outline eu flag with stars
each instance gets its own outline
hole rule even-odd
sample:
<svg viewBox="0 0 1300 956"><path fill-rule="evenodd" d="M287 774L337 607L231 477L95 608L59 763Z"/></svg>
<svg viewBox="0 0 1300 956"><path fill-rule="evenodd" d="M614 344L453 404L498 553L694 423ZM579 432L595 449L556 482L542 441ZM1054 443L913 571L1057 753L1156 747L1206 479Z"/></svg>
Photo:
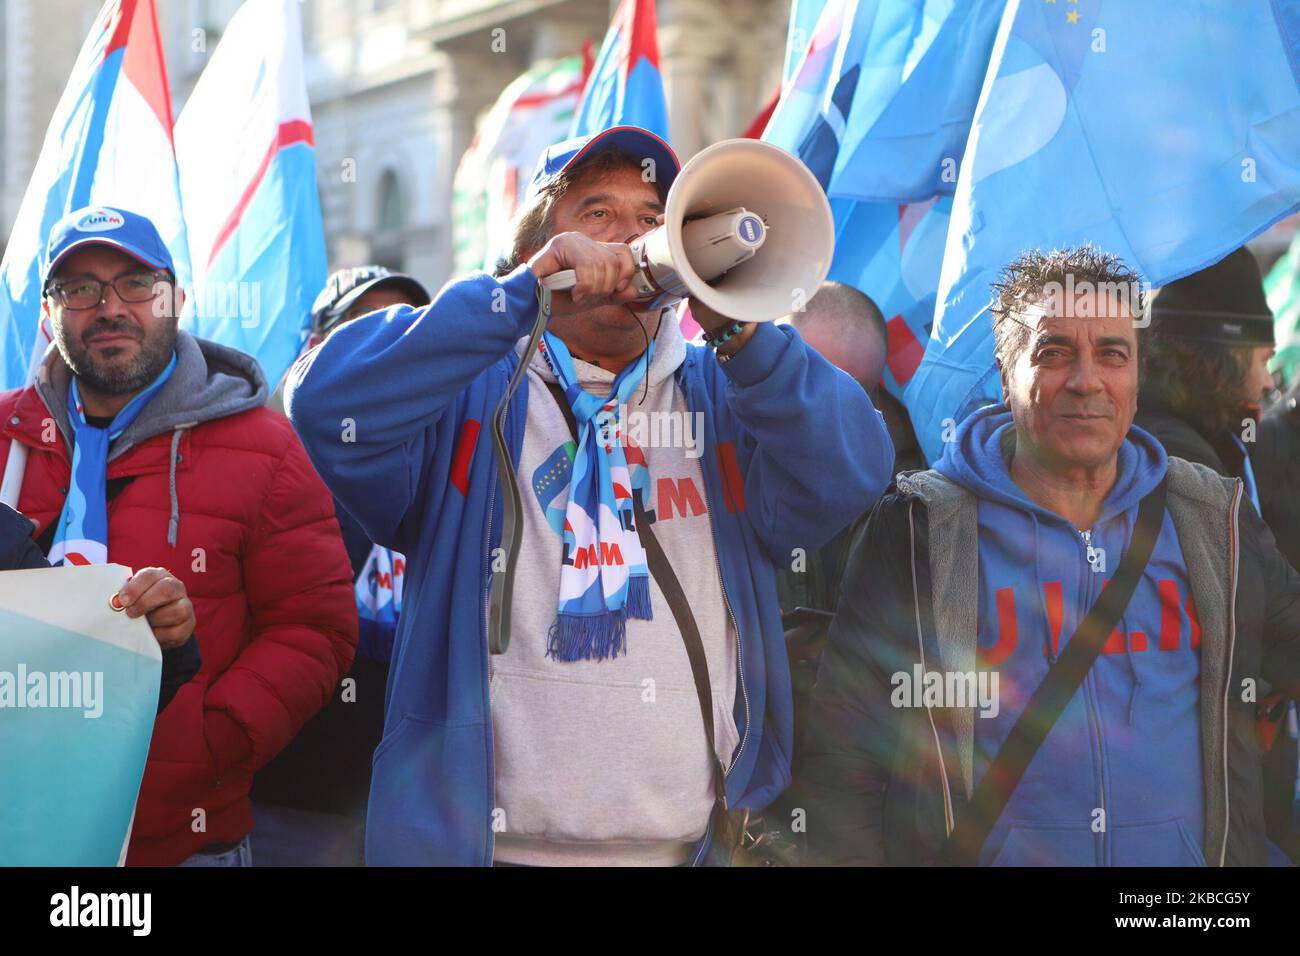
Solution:
<svg viewBox="0 0 1300 956"><path fill-rule="evenodd" d="M934 324L923 361L907 386L904 397L926 456L933 461L941 452L945 424L1000 396L988 306L996 273L1025 250L1092 243L1125 260L1155 287L1209 266L1300 206L1300 6L1289 0L1158 0L1136 3L1113 0L1014 0L1005 5L961 164L944 252Z"/></svg>

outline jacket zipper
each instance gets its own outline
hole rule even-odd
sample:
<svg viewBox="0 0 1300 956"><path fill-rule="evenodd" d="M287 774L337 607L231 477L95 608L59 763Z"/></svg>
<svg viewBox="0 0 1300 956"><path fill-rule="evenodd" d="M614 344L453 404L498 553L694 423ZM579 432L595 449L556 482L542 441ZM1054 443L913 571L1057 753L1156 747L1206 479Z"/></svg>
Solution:
<svg viewBox="0 0 1300 956"><path fill-rule="evenodd" d="M1095 748L1098 774L1098 798L1102 816L1103 827L1101 833L1100 861L1103 866L1108 864L1109 844L1108 839L1109 823L1106 801L1106 786L1103 747L1101 737L1101 720L1094 699L1095 682L1092 670L1090 669L1083 684L1084 700L1088 715L1091 742ZM1092 529L1077 531L1085 547L1085 557L1088 567L1088 575L1084 578L1090 585L1093 579L1096 552L1092 543ZM1084 588L1089 597L1089 607L1096 600L1089 585Z"/></svg>
<svg viewBox="0 0 1300 956"><path fill-rule="evenodd" d="M714 532L715 561L726 610L736 637L738 679L745 707L746 727L738 749L724 772L723 809L728 810L728 804L725 791L725 782L730 776L732 771L743 755L748 739L751 720L748 696L744 681L742 650L739 628L731 608L722 577L720 561L717 556L717 540ZM703 857L711 835L708 831L706 827L706 839L701 842L701 847L692 861L692 866L697 866ZM710 757L715 757L716 741L709 741ZM712 703L712 687L710 695Z"/></svg>
<svg viewBox="0 0 1300 956"><path fill-rule="evenodd" d="M1081 531L1079 533L1083 540L1086 547L1086 558L1089 564L1090 568L1094 566L1095 559L1097 553L1092 544L1092 529Z"/></svg>
<svg viewBox="0 0 1300 956"><path fill-rule="evenodd" d="M490 488L487 516L487 532L485 538L485 549L483 611L483 643L488 665L488 684L486 694L487 712L485 717L491 736L491 699L490 682L493 671L492 656L488 638L489 630L488 625L490 610L490 579L492 544L491 533L497 483L495 475L489 476ZM490 749L493 755L493 771L489 774L491 797L490 818L488 826L488 850L486 864L491 867L494 858L495 846L495 816L496 804L494 740Z"/></svg>
<svg viewBox="0 0 1300 956"><path fill-rule="evenodd" d="M925 709L932 731L938 758L945 819L946 836L950 836L955 827L955 818L951 790L941 745L931 709L927 703ZM925 659L919 603L919 595L916 580L916 554L913 512L915 498L909 498L908 509L913 599L918 645L918 652L923 675L927 669Z"/></svg>
<svg viewBox="0 0 1300 956"><path fill-rule="evenodd" d="M715 565L726 611L736 637L738 681L745 709L745 729L739 746L724 772L723 810L729 809L725 791L725 782L741 759L747 745L752 721L748 696L744 678L743 649L739 628L726 591L719 554L719 546L715 522L711 519L714 512L714 502L708 500L708 490L706 482L705 494L710 516L711 539L714 545ZM711 839L710 826L706 831L706 838L701 841L701 847L692 861L692 867L699 864ZM684 389L689 413L693 416L694 412L689 392ZM710 757L714 757L717 741L709 741ZM710 688L710 701L712 704L712 688Z"/></svg>
<svg viewBox="0 0 1300 956"><path fill-rule="evenodd" d="M1226 851L1229 833L1230 814L1228 762L1228 726L1229 720L1228 701L1232 680L1232 669L1235 641L1235 607L1238 579L1239 525L1239 507L1244 484L1238 479L1235 484L1229 523L1231 584L1229 599L1229 625L1223 711L1223 754L1222 763L1224 784L1223 834L1218 866L1226 866Z"/></svg>
<svg viewBox="0 0 1300 956"><path fill-rule="evenodd" d="M484 586L483 599L483 642L488 668L488 684L486 694L487 711L485 717L490 739L492 735L491 693L490 684L494 669L489 638L491 565L492 559L492 531L496 493L499 487L497 470L494 466L489 472L489 493L485 540ZM489 775L491 796L490 819L488 826L488 849L486 865L490 867L494 861L495 849L495 813L497 809L495 778L495 742L493 738L489 752L492 758L493 769ZM507 405L502 425L507 422L510 409ZM509 441L507 436L507 459ZM510 378L507 374L507 387ZM513 468L513 461L508 463Z"/></svg>
<svg viewBox="0 0 1300 956"><path fill-rule="evenodd" d="M744 679L742 655L743 651L738 624L731 607L723 579L721 565L718 555L718 545L715 533L714 537L715 557L715 566L717 570L725 607L736 638L738 680L745 708L746 728L734 758L730 761L724 774L724 780L729 777L734 767L740 760L747 744L751 720L748 695ZM724 810L727 806L725 790L723 796ZM711 742L712 746L716 747L716 742Z"/></svg>

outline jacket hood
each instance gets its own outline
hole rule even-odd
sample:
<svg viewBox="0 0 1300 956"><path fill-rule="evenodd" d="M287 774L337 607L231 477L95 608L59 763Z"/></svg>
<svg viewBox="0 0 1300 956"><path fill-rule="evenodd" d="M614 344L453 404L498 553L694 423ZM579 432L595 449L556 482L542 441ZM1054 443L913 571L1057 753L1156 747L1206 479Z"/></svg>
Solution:
<svg viewBox="0 0 1300 956"><path fill-rule="evenodd" d="M1005 405L990 405L975 411L958 426L953 441L947 443L934 469L980 498L994 501L1059 522L1062 517L1033 501L1012 481L1002 447L1004 436L1014 436L1012 414ZM1144 430L1133 425L1118 452L1117 480L1107 497L1099 520L1127 511L1159 483L1168 468L1168 458L1161 444Z"/></svg>
<svg viewBox="0 0 1300 956"><path fill-rule="evenodd" d="M256 360L244 353L180 331L176 342L177 363L173 374L113 445L109 456L111 460L140 442L161 434L239 413L265 404L268 393L266 378ZM67 396L72 373L56 346L51 345L47 351L36 379L35 388L61 430L70 450L74 444L74 436L68 424Z"/></svg>

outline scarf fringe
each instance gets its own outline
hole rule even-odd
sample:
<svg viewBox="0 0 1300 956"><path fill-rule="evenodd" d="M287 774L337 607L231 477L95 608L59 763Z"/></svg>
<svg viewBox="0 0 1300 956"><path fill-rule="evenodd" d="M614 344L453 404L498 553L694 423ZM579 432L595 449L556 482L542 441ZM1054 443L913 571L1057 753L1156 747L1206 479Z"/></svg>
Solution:
<svg viewBox="0 0 1300 956"><path fill-rule="evenodd" d="M546 655L564 663L585 660L601 661L626 652L626 621L623 610L592 615L581 615L559 614L550 628Z"/></svg>
<svg viewBox="0 0 1300 956"><path fill-rule="evenodd" d="M650 598L649 575L634 575L629 578L626 606L626 617L644 620L654 620Z"/></svg>

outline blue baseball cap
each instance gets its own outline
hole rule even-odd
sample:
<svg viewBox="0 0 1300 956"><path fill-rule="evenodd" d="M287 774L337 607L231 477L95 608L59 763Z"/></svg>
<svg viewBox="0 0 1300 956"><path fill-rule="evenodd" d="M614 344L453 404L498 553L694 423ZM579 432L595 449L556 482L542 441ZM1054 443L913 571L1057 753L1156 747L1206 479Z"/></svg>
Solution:
<svg viewBox="0 0 1300 956"><path fill-rule="evenodd" d="M52 229L47 246L43 276L43 281L47 282L62 259L77 248L94 244L106 245L118 249L151 268L175 271L171 254L151 221L145 217L126 210L104 206L92 206L73 211L61 219Z"/></svg>
<svg viewBox="0 0 1300 956"><path fill-rule="evenodd" d="M653 160L657 183L665 196L680 169L680 162L669 144L657 135L642 128L631 126L617 126L592 134L563 141L548 148L541 158L529 187L527 200L530 201L566 171L602 152L617 149L639 158Z"/></svg>

